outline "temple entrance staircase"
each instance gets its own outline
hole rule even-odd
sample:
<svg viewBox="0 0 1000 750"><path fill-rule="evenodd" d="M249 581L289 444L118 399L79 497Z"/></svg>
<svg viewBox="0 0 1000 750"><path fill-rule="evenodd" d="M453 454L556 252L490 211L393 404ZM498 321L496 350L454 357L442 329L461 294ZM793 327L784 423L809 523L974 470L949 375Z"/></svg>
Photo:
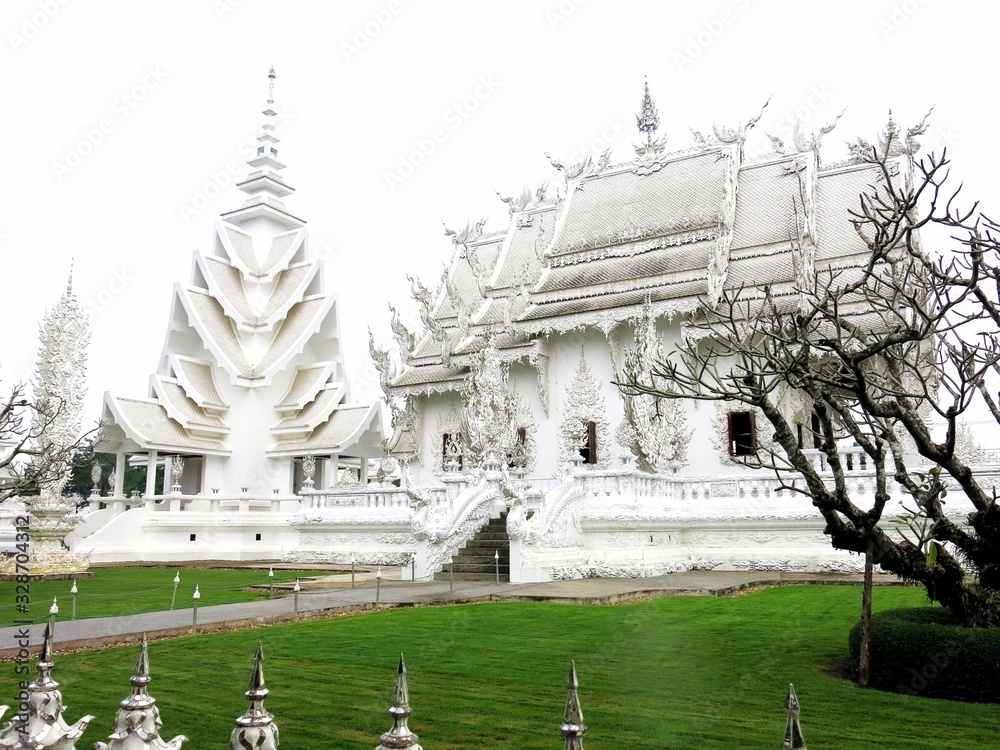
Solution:
<svg viewBox="0 0 1000 750"><path fill-rule="evenodd" d="M509 581L510 558L510 544L506 526L507 513L503 512L498 518L492 519L465 545L459 551L453 558L454 580L473 581L496 581L495 555L499 553L499 579L503 582ZM444 568L435 575L435 580L449 580L450 573L446 563Z"/></svg>

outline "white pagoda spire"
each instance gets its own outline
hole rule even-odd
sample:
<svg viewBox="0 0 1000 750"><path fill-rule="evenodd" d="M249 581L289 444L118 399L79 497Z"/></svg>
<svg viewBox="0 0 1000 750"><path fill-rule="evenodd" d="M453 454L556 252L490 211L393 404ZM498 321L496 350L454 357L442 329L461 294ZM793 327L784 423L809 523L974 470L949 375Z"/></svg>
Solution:
<svg viewBox="0 0 1000 750"><path fill-rule="evenodd" d="M221 215L229 223L240 225L261 216L267 216L278 223L278 230L294 229L304 226L305 222L289 213L281 200L294 192L294 188L286 184L280 173L287 166L278 159L278 147L277 127L281 119L274 107L274 87L276 74L273 65L269 69L268 98L260 134L257 138L258 145L254 154L247 162L250 172L246 179L236 186L250 197L239 209Z"/></svg>

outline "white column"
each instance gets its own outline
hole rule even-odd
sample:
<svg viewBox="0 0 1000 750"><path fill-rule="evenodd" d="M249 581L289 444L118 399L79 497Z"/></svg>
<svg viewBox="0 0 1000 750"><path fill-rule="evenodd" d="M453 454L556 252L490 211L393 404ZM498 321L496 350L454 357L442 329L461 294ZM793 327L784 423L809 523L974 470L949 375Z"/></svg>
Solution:
<svg viewBox="0 0 1000 750"><path fill-rule="evenodd" d="M155 493L155 483L157 463L157 451L151 449L148 454L146 483L145 494L147 498L152 497Z"/></svg>
<svg viewBox="0 0 1000 750"><path fill-rule="evenodd" d="M116 453L115 480L115 488L114 497L124 497L124 484L125 478L126 456L122 450Z"/></svg>
<svg viewBox="0 0 1000 750"><path fill-rule="evenodd" d="M164 473L162 494L165 496L171 493L171 487L173 483L172 470L172 456L164 456Z"/></svg>
<svg viewBox="0 0 1000 750"><path fill-rule="evenodd" d="M360 457L360 476L359 478L362 485L366 485L368 481L369 462L367 457Z"/></svg>
<svg viewBox="0 0 1000 750"><path fill-rule="evenodd" d="M329 475L325 479L325 483L326 487L331 487L339 481L340 468L339 465L339 454L333 454L330 458L328 463L329 469Z"/></svg>

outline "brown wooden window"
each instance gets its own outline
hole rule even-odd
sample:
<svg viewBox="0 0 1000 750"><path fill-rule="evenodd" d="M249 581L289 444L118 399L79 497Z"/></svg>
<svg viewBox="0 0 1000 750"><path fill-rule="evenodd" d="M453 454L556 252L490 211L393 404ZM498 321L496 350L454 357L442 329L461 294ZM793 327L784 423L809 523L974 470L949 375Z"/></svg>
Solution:
<svg viewBox="0 0 1000 750"><path fill-rule="evenodd" d="M580 449L580 454L586 464L598 464L597 456L598 448L597 441L596 424L593 420L586 423L585 440L584 444Z"/></svg>
<svg viewBox="0 0 1000 750"><path fill-rule="evenodd" d="M755 415L752 411L734 411L728 413L728 438L729 454L733 456L750 456L756 454Z"/></svg>

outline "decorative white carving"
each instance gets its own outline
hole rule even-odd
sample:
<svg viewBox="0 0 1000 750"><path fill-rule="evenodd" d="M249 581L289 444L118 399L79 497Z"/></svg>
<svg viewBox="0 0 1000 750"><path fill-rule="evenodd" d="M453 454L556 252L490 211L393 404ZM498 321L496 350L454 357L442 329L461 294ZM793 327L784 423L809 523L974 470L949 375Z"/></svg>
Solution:
<svg viewBox="0 0 1000 750"><path fill-rule="evenodd" d="M582 532L580 524L580 502L584 495L584 485L576 476L570 475L545 495L537 512L529 517L525 497L513 497L507 517L508 536L512 539L520 539L528 546L564 547L579 546L582 542Z"/></svg>
<svg viewBox="0 0 1000 750"><path fill-rule="evenodd" d="M453 244L457 246L465 246L469 243L474 242L483 236L483 232L487 219L484 218L474 223L468 222L464 228L458 231L452 230L445 226L445 230L444 234L452 239Z"/></svg>
<svg viewBox="0 0 1000 750"><path fill-rule="evenodd" d="M331 486L336 487L358 487L363 486L353 469L347 468L339 470L335 483Z"/></svg>
<svg viewBox="0 0 1000 750"><path fill-rule="evenodd" d="M958 424L955 442L955 453L964 463L984 463L993 460L989 452L984 449L976 440L971 425L967 422L963 421Z"/></svg>
<svg viewBox="0 0 1000 750"><path fill-rule="evenodd" d="M562 333L594 327L604 332L611 331L620 323L641 313L641 304L630 307L622 307L578 313L551 318L519 321L518 325L522 332L542 334ZM695 311L699 305L696 299L682 299L680 300L667 300L651 303L651 309L656 316L671 319L679 315Z"/></svg>
<svg viewBox="0 0 1000 750"><path fill-rule="evenodd" d="M437 438L430 446L433 459L433 473L439 476L445 472L444 457L446 436L460 435L462 428L462 419L456 399L452 399L449 410L446 414L439 416L436 434ZM461 441L458 446L461 447Z"/></svg>
<svg viewBox="0 0 1000 750"><path fill-rule="evenodd" d="M699 556L697 557L691 557L689 564L689 570L699 571L704 570L713 570L719 567L723 564L721 560L712 560Z"/></svg>
<svg viewBox="0 0 1000 750"><path fill-rule="evenodd" d="M394 456L386 455L379 463L376 473L376 480L379 485L385 485L389 480L397 471L400 465L398 460Z"/></svg>
<svg viewBox="0 0 1000 750"><path fill-rule="evenodd" d="M440 502L436 503L428 499L427 495L419 490L409 491L413 503L412 533L417 540L426 540L426 569L430 572L436 572L489 521L494 507L503 497L497 482L490 481L485 474L480 472L476 483L463 489L454 502L455 512L451 511L451 503Z"/></svg>
<svg viewBox="0 0 1000 750"><path fill-rule="evenodd" d="M529 363L536 368L536 376L538 387L538 395L543 411L545 417L549 417L549 391L548 387L549 379L549 359L547 354L535 348L529 356Z"/></svg>
<svg viewBox="0 0 1000 750"><path fill-rule="evenodd" d="M34 474L53 478L52 485L55 494L59 495L69 478L72 456L70 451L81 431L81 413L88 386L86 376L87 364L86 351L91 337L86 316L73 291L71 276L66 290L54 306L46 312L39 327L39 349L34 386L35 408L34 427L40 453L37 457L33 468Z"/></svg>
<svg viewBox="0 0 1000 750"><path fill-rule="evenodd" d="M654 472L675 470L687 464L687 451L692 432L687 426L687 416L684 402L679 399L659 398L652 395L625 393L623 397L626 419L632 430L618 429L617 438L636 456L640 470ZM663 362L665 357L652 313L648 305L635 325L635 346L626 348L623 381L639 383L661 392L672 392L672 384L657 373L659 363Z"/></svg>
<svg viewBox="0 0 1000 750"><path fill-rule="evenodd" d="M864 573L864 565L863 558L851 557L838 560L820 563L818 567L833 573Z"/></svg>
<svg viewBox="0 0 1000 750"><path fill-rule="evenodd" d="M305 478L302 487L302 491L312 490L314 487L314 479L316 468L316 460L314 456L308 455L302 459L302 470Z"/></svg>
<svg viewBox="0 0 1000 750"><path fill-rule="evenodd" d="M526 410L520 398L510 386L508 366L501 361L493 335L487 335L485 345L472 362L472 367L463 387L462 435L466 468L484 467L491 455L496 460L504 460L512 455L518 440L517 428L526 426L518 423L518 419L523 416Z"/></svg>
<svg viewBox="0 0 1000 750"><path fill-rule="evenodd" d="M32 575L85 572L90 557L77 555L64 548L62 540L81 519L72 515L80 496L64 497L62 491L70 476L73 447L81 431L81 410L87 390L86 369L86 349L91 339L86 317L73 291L71 276L66 290L54 306L46 312L40 325L37 370L34 383L35 411L33 430L37 438L37 454L33 468L35 475L42 478L39 496L24 498L24 505L30 516L31 541L29 566ZM14 558L9 558L0 565L1 572L14 572Z"/></svg>
<svg viewBox="0 0 1000 750"><path fill-rule="evenodd" d="M523 186L522 192L517 196L504 196L497 191L501 201L508 205L509 216L534 208L552 200L547 194L549 184L543 184L533 193L527 186ZM531 225L532 215L519 217L518 227Z"/></svg>
<svg viewBox="0 0 1000 750"><path fill-rule="evenodd" d="M171 491L178 494L181 492L181 480L185 466L185 462L183 456L176 455L171 458L171 474L172 482Z"/></svg>
<svg viewBox="0 0 1000 750"><path fill-rule="evenodd" d="M821 164L820 157L823 137L833 130L844 113L843 111L830 122L820 127L818 131L805 132L802 121L797 121L793 130L793 141L792 145L786 145L781 138L767 134L776 153L784 155L812 152L817 169ZM867 149L870 160L871 149ZM890 124L894 124L891 118L890 113Z"/></svg>
<svg viewBox="0 0 1000 750"><path fill-rule="evenodd" d="M720 231L708 266L707 287L707 301L713 308L722 297L728 275L729 256L733 238L738 188L742 149L733 145L728 155L723 197L720 213Z"/></svg>
<svg viewBox="0 0 1000 750"><path fill-rule="evenodd" d="M552 580L566 580L582 578L642 578L653 577L686 570L685 565L668 563L646 563L641 561L632 563L612 563L592 559L581 565L558 566L552 569Z"/></svg>
<svg viewBox="0 0 1000 750"><path fill-rule="evenodd" d="M595 162L593 155L588 154L585 158L572 164L568 165L550 156L545 155L553 167L562 172L566 183L574 179L592 177L600 174L610 163L612 149L609 148L602 153Z"/></svg>
<svg viewBox="0 0 1000 750"><path fill-rule="evenodd" d="M606 413L605 403L598 384L588 367L582 347L577 370L564 398L559 433L559 456L562 463L571 461L578 457L587 435L587 422L594 421L596 428L597 444L597 464L602 468L609 468L611 460L610 442L611 433Z"/></svg>
<svg viewBox="0 0 1000 750"><path fill-rule="evenodd" d="M397 309L390 303L389 308L391 316L390 319L390 326L393 332L399 351L400 357L404 366L409 364L410 356L415 344L415 336L406 328L401 319ZM382 374L382 368L379 367L380 375ZM372 345L370 340L370 350Z"/></svg>
<svg viewBox="0 0 1000 750"><path fill-rule="evenodd" d="M803 560L793 560L789 558L778 559L776 558L750 558L746 559L732 560L732 567L739 570L765 571L770 572L793 571L803 571L808 567L808 563Z"/></svg>

